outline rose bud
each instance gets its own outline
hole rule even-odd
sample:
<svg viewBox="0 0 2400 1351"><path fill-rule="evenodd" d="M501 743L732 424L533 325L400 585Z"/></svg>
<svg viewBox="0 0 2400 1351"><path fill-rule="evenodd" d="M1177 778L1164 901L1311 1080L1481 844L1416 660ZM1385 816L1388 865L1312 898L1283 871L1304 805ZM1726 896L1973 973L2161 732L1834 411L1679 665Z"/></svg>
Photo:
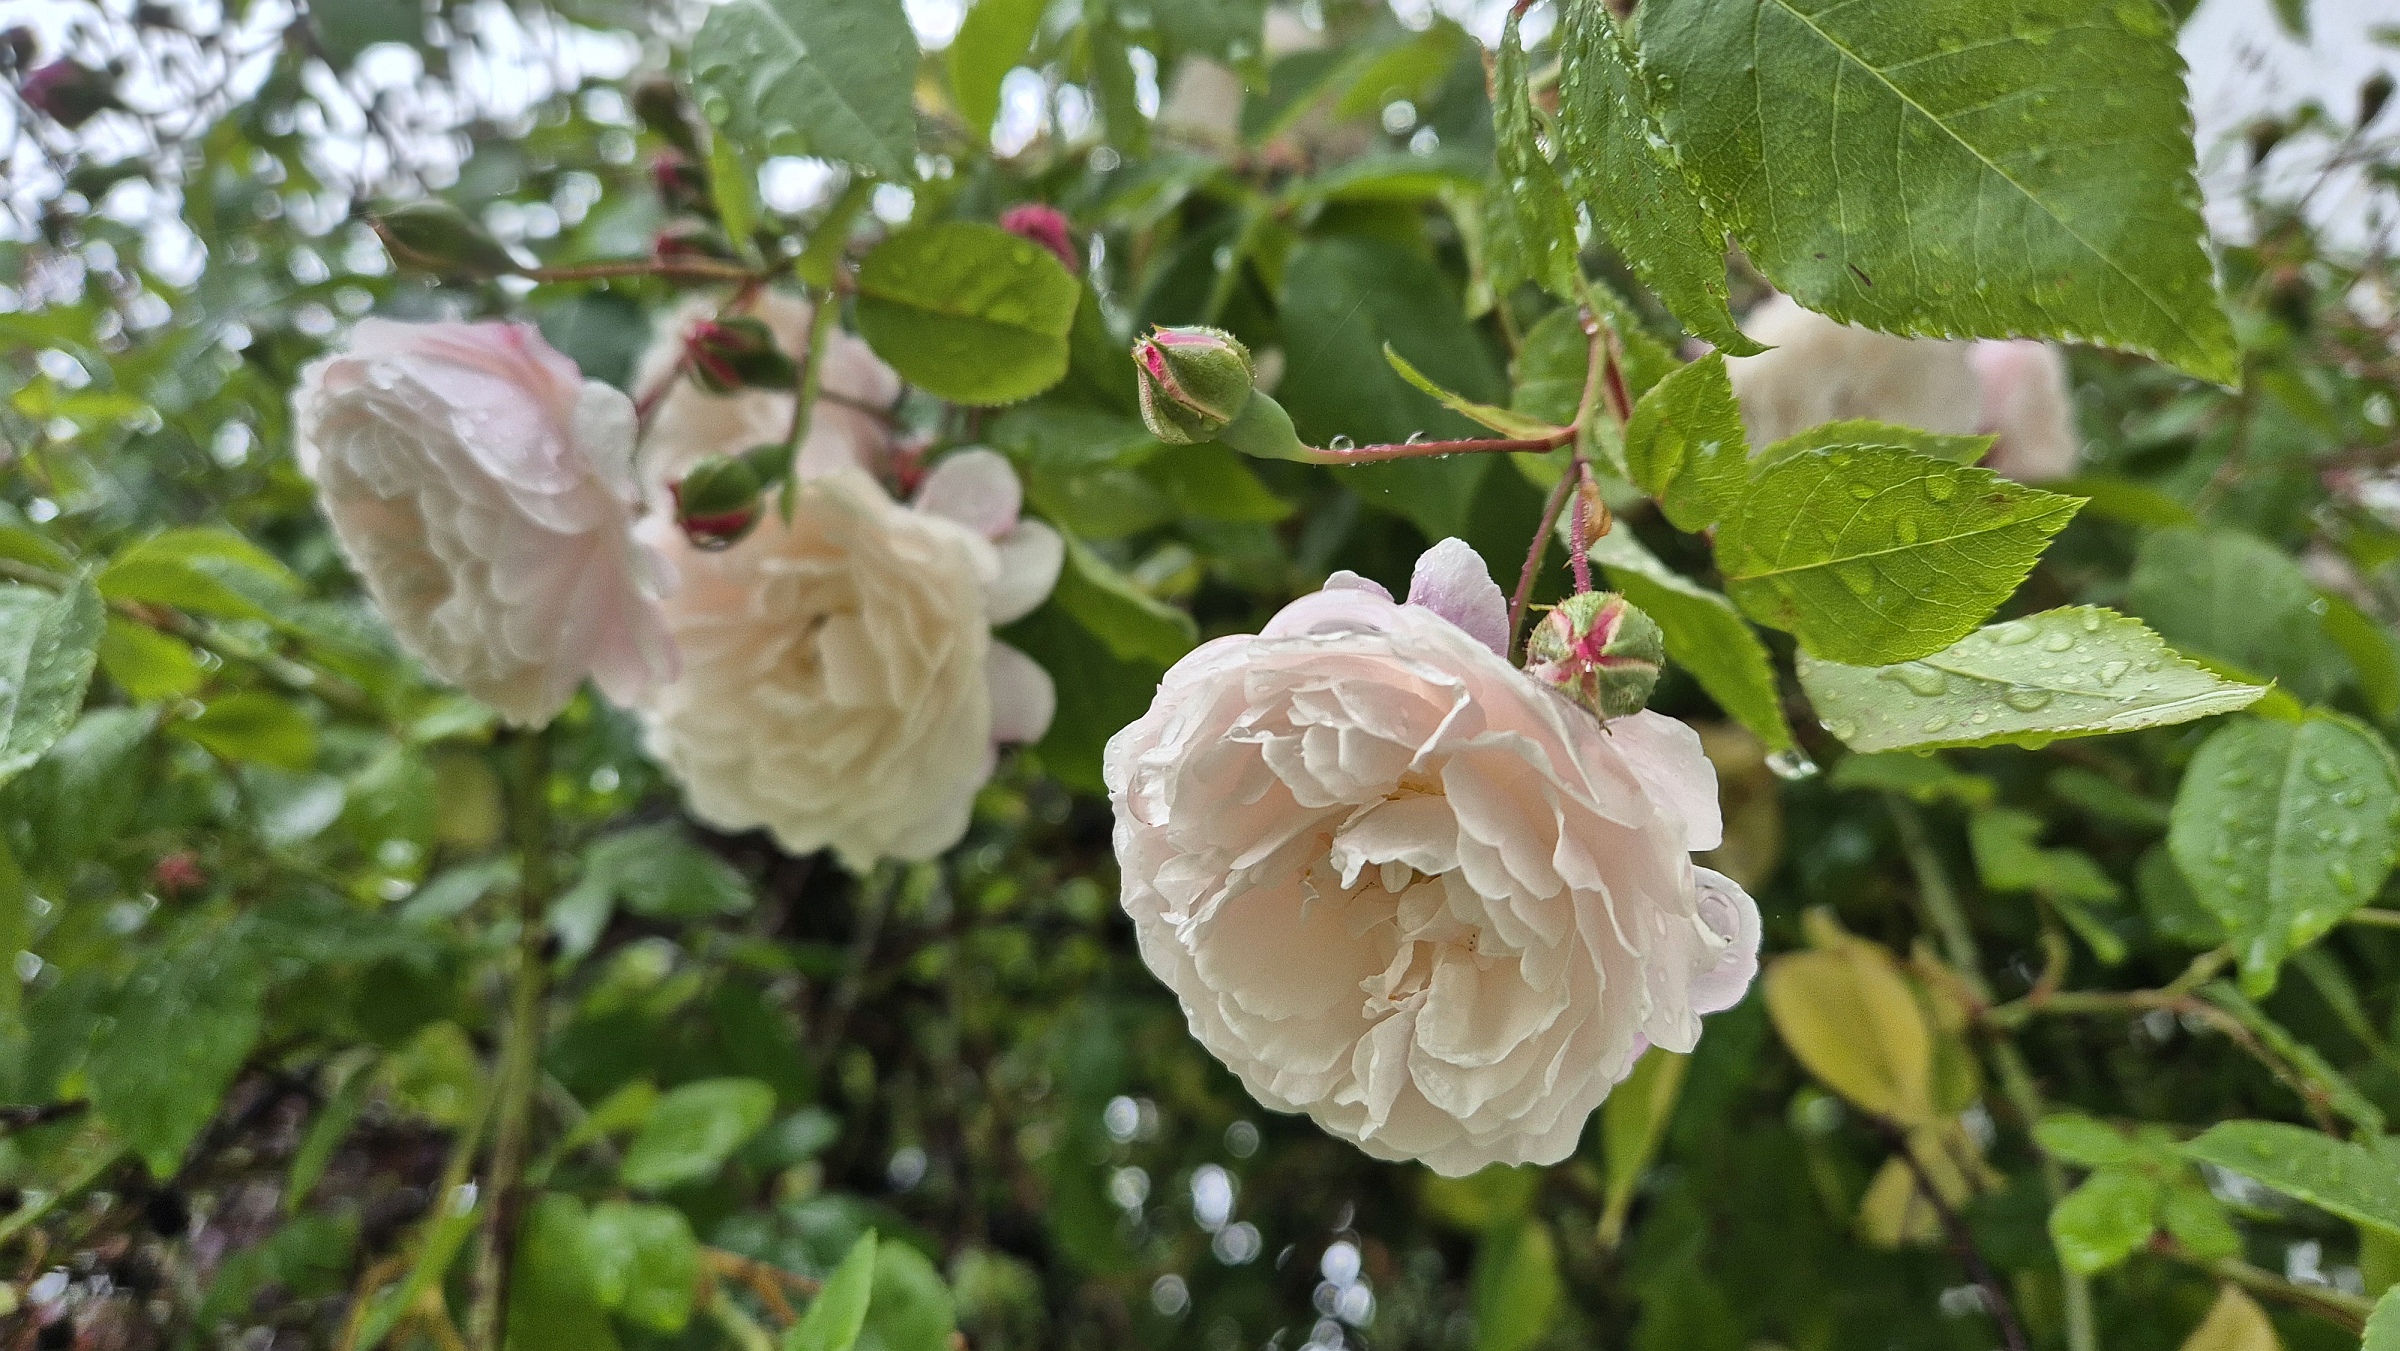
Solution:
<svg viewBox="0 0 2400 1351"><path fill-rule="evenodd" d="M1662 672L1666 656L1663 634L1654 620L1614 592L1589 592L1569 597L1549 613L1528 639L1526 673L1540 682L1557 689L1605 720L1641 712Z"/></svg>
<svg viewBox="0 0 2400 1351"><path fill-rule="evenodd" d="M777 346L775 336L765 323L753 317L740 316L702 322L691 330L687 342L693 378L712 393L730 394L751 386L787 390L796 382L797 372L792 360Z"/></svg>
<svg viewBox="0 0 2400 1351"><path fill-rule="evenodd" d="M29 26L17 25L0 31L0 70L21 70L33 64L38 49L37 36Z"/></svg>
<svg viewBox="0 0 2400 1351"><path fill-rule="evenodd" d="M761 447L741 456L708 456L697 462L685 477L671 486L678 524L694 547L709 551L723 550L742 540L757 524L763 512L763 495L767 485L756 463L763 453L781 454L782 447Z"/></svg>
<svg viewBox="0 0 2400 1351"><path fill-rule="evenodd" d="M155 861L150 876L151 885L157 890L169 895L195 890L205 885L206 877L195 854L188 850L179 850L162 856Z"/></svg>
<svg viewBox="0 0 2400 1351"><path fill-rule="evenodd" d="M1065 216L1055 207L1041 203L1025 203L1002 212L998 223L1002 229L1041 245L1059 258L1070 272L1081 274L1082 264L1073 242L1071 227Z"/></svg>
<svg viewBox="0 0 2400 1351"><path fill-rule="evenodd" d="M69 130L77 129L101 111L121 107L115 95L114 77L108 72L89 68L71 59L59 59L29 74L19 90L25 102Z"/></svg>
<svg viewBox="0 0 2400 1351"><path fill-rule="evenodd" d="M1213 439L1241 413L1253 395L1254 368L1248 349L1228 332L1197 326L1158 329L1136 342L1132 353L1140 371L1140 400L1143 417L1153 434L1167 444L1196 444Z"/></svg>
<svg viewBox="0 0 2400 1351"><path fill-rule="evenodd" d="M516 272L518 263L508 250L450 202L428 199L400 206L374 216L371 223L397 262L446 277L483 278Z"/></svg>
<svg viewBox="0 0 2400 1351"><path fill-rule="evenodd" d="M654 186L667 210L674 213L711 210L705 173L697 163L677 150L669 149L660 152L652 161L651 169Z"/></svg>

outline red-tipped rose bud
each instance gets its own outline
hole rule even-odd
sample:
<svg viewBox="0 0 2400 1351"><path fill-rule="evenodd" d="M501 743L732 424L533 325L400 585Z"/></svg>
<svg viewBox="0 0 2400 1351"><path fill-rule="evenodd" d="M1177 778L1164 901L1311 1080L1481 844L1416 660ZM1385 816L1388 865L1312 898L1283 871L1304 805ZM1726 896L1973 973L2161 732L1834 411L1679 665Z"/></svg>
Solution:
<svg viewBox="0 0 2400 1351"><path fill-rule="evenodd" d="M515 272L519 264L504 247L456 207L440 199L428 199L393 208L372 218L372 224L398 263L447 277L482 278Z"/></svg>
<svg viewBox="0 0 2400 1351"><path fill-rule="evenodd" d="M781 452L781 447L762 447L740 457L712 456L701 459L671 490L675 502L678 524L694 547L711 552L732 547L755 527L763 513L765 484L754 461L763 451Z"/></svg>
<svg viewBox="0 0 2400 1351"><path fill-rule="evenodd" d="M1073 241L1072 229L1066 217L1057 208L1041 203L1027 203L1010 208L1001 215L998 223L1004 230L1039 244L1058 257L1070 272L1080 274L1082 265Z"/></svg>
<svg viewBox="0 0 2400 1351"><path fill-rule="evenodd" d="M205 885L206 877L197 856L189 850L179 850L163 856L156 860L151 871L150 880L154 889L169 896L198 889Z"/></svg>
<svg viewBox="0 0 2400 1351"><path fill-rule="evenodd" d="M706 174L697 163L677 150L667 149L660 152L652 161L651 172L654 186L669 213L680 213L712 210Z"/></svg>
<svg viewBox="0 0 2400 1351"><path fill-rule="evenodd" d="M1620 595L1608 592L1588 592L1568 597L1537 626L1527 642L1527 675L1564 693L1605 720L1642 711L1662 672L1666 657L1663 633L1652 619Z"/></svg>
<svg viewBox="0 0 2400 1351"><path fill-rule="evenodd" d="M60 59L34 71L24 79L19 92L26 103L69 130L77 129L101 111L121 107L115 95L115 78L110 72L89 68L71 59Z"/></svg>
<svg viewBox="0 0 2400 1351"><path fill-rule="evenodd" d="M759 319L744 316L702 322L689 332L687 343L693 376L704 387L718 394L733 393L750 386L789 390L794 385L797 372L792 360L781 351L771 330Z"/></svg>
<svg viewBox="0 0 2400 1351"><path fill-rule="evenodd" d="M1254 395L1254 369L1248 349L1228 332L1196 327L1161 327L1135 343L1132 353L1140 372L1139 389L1142 416L1155 437L1169 444L1196 444L1214 439L1242 412Z"/></svg>

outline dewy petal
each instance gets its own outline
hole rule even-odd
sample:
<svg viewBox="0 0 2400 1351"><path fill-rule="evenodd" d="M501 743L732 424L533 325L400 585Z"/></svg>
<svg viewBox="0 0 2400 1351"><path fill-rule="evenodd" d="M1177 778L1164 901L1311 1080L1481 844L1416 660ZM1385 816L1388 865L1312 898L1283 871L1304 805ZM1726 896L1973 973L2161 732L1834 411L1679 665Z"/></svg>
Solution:
<svg viewBox="0 0 2400 1351"><path fill-rule="evenodd" d="M1461 628L1505 660L1508 655L1508 605L1480 555L1462 540L1453 537L1442 540L1420 556L1413 573L1407 603L1430 610Z"/></svg>
<svg viewBox="0 0 2400 1351"><path fill-rule="evenodd" d="M1005 643L994 641L988 654L986 676L992 704L992 739L1000 743L1025 744L1039 741L1051 725L1056 709L1055 685L1049 673L1026 654Z"/></svg>
<svg viewBox="0 0 2400 1351"><path fill-rule="evenodd" d="M936 464L921 483L912 502L917 510L954 520L996 542L1016 528L1022 507L1022 489L1013 467L1000 454L984 448L972 448L949 455Z"/></svg>
<svg viewBox="0 0 2400 1351"><path fill-rule="evenodd" d="M1730 877L1696 865L1699 919L1724 945L1714 966L1694 976L1689 990L1693 1013L1718 1013L1741 1002L1758 971L1763 922L1753 899Z"/></svg>
<svg viewBox="0 0 2400 1351"><path fill-rule="evenodd" d="M1607 722L1607 737L1639 781L1655 807L1684 829L1684 850L1698 853L1718 848L1722 842L1722 819L1715 766L1705 755L1698 733L1681 721L1648 710Z"/></svg>
<svg viewBox="0 0 2400 1351"><path fill-rule="evenodd" d="M1001 568L989 595L990 621L995 626L1010 624L1033 611L1052 594L1064 565L1065 547L1062 535L1044 521L1025 519L994 542Z"/></svg>

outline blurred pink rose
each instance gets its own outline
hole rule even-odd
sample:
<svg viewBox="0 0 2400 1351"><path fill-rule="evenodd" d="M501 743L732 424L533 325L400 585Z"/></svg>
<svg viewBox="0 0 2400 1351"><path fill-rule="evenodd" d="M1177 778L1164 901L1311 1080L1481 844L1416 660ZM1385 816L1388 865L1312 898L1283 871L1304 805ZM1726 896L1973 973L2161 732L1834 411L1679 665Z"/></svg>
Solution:
<svg viewBox="0 0 2400 1351"><path fill-rule="evenodd" d="M1502 597L1471 548L1449 539L1420 559L1407 604L1349 573L1287 607L1257 636L1222 637L1192 652L1169 672L1149 713L1112 739L1105 757L1124 891L1145 960L1179 995L1192 1031L1269 1108L1302 1112L1377 1158L1414 1159L1455 1177L1494 1163L1552 1163L1572 1152L1586 1120L1649 1043L1687 1051L1700 1035L1699 1016L1737 1003L1756 968L1757 911L1739 886L1690 862L1721 839L1714 772L1689 727L1651 712L1603 723L1515 670L1501 654L1508 625Z"/></svg>
<svg viewBox="0 0 2400 1351"><path fill-rule="evenodd" d="M1985 465L2008 478L2027 483L2053 482L2074 475L2080 462L2080 442L2064 360L2057 348L2036 340L1984 341L1971 345L1968 358L1980 384L1980 431L1998 437Z"/></svg>
<svg viewBox="0 0 2400 1351"><path fill-rule="evenodd" d="M830 848L855 872L883 859L928 859L959 841L966 829L974 796L994 771L997 745L1039 740L1056 708L1051 677L1026 655L990 637L991 627L1018 619L1046 599L1061 569L1064 542L1048 525L1022 519L1019 483L1005 459L985 449L945 457L926 477L912 506L899 503L861 469L847 467L804 479L790 523L771 507L751 535L719 553L687 545L672 522L654 516L643 529L676 557L685 582L668 604L669 623L684 652L684 672L645 707L648 748L684 787L694 815L724 830L763 827L794 854Z"/></svg>
<svg viewBox="0 0 2400 1351"><path fill-rule="evenodd" d="M633 387L641 391L663 390L643 436L643 477L655 503L663 501L664 485L682 477L694 462L707 455L737 455L758 445L788 440L796 397L789 393L756 389L716 395L676 372L684 357L686 335L717 312L719 302L695 297L668 314L638 368ZM889 425L877 412L898 402L902 381L861 340L836 328L830 337L821 375L822 391L797 463L802 478L857 467L882 478L890 467ZM813 308L807 301L768 290L744 312L765 322L783 352L796 362L804 359Z"/></svg>
<svg viewBox="0 0 2400 1351"><path fill-rule="evenodd" d="M655 603L671 574L630 536L639 495L632 472L634 412L626 396L582 374L528 326L500 323L405 324L369 319L358 324L348 347L305 368L295 398L300 467L314 480L338 541L403 645L434 674L491 705L513 724L536 726L556 715L588 674L612 701L628 705L674 672L674 651Z"/></svg>

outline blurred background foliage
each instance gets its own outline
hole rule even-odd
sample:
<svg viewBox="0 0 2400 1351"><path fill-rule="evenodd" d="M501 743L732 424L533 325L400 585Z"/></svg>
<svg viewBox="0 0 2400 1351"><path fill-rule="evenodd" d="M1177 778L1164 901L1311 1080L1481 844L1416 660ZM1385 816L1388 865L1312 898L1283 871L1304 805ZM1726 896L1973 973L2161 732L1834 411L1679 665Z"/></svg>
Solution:
<svg viewBox="0 0 2400 1351"><path fill-rule="evenodd" d="M1197 637L1251 630L1339 566L1397 585L1428 540L1456 533L1513 569L1554 469L1478 456L1344 474L1156 445L1135 418L1124 337L1151 322L1220 322L1281 365L1280 394L1305 436L1398 440L1451 425L1381 361L1385 341L1468 398L1543 409L1545 296L1491 292L1475 208L1494 150L1483 46L1453 19L1342 0L1267 15L1256 0L982 0L917 69L918 181L853 192L822 162L695 163L675 83L695 11L628 0L108 4L9 37L13 140L0 274L0 569L18 581L88 577L100 675L64 737L0 789L0 1342L3 1346L445 1347L468 1271L458 1193L488 1102L516 875L501 849L512 792L547 798L564 885L547 913L553 987L512 1343L527 1348L762 1347L864 1231L882 1236L864 1346L1012 1348L1987 1348L1995 1340L1970 1271L1919 1187L1941 1190L2032 1324L2059 1325L2066 1265L2093 1274L2100 1344L2117 1351L2181 1346L2233 1278L2259 1300L2220 1317L2254 1351L2256 1306L2289 1348L2351 1347L2363 1303L2400 1275L2400 1235L2193 1162L2176 1143L2233 1117L2357 1123L2400 1113L2400 932L2356 923L2301 956L2263 1002L2171 983L2224 937L2167 862L2162 839L2203 727L1922 759L1854 758L1796 715L1824 775L1786 781L1686 676L1670 675L1655 706L1701 724L1727 785L1725 868L1758 894L1783 963L1684 1060L1654 1055L1565 1165L1442 1181L1260 1111L1189 1036L1118 914L1098 751ZM1008 758L949 857L861 877L685 822L625 716L585 697L548 737L545 764L400 659L332 547L289 451L294 376L356 317L524 313L593 376L622 384L674 293L666 281L441 283L393 268L368 208L431 192L543 266L748 247L729 215L776 239L851 238L1043 200L1072 219L1088 279L1064 385L1005 411L910 404L933 445L989 443L1019 465L1034 509L1078 541L1057 598L1008 633L1058 679L1061 716L1044 743ZM2233 390L2097 351L2073 356L2089 506L2009 612L2091 601L2138 613L2178 647L2388 730L2400 708L2400 390L2389 252L2332 252L2286 193L2249 202L2256 230L2221 256L2246 365ZM2400 185L2393 118L2353 104L2258 124L2250 157L2309 155ZM1603 250L1584 266L1618 288L1638 393L1681 337ZM1965 989L1921 902L1954 891L1993 989ZM1990 1016L2043 985L2161 996ZM1921 1184L1893 1153L1894 1120L1957 1166ZM1706 556L1639 510L1623 523L1681 568ZM63 57L90 79L83 103L34 78Z"/></svg>

